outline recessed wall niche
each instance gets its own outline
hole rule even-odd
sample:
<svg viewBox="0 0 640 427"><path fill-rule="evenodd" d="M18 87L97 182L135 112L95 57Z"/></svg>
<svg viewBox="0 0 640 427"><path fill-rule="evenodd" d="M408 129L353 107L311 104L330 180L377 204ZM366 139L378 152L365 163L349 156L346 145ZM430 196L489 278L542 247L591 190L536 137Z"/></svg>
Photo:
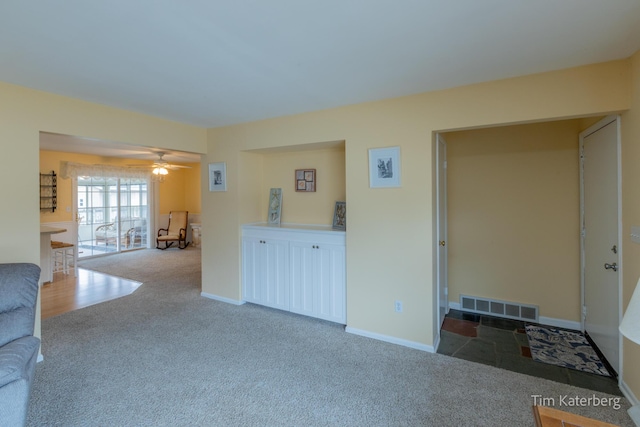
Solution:
<svg viewBox="0 0 640 427"><path fill-rule="evenodd" d="M251 186L257 194L257 218L247 218L248 222L266 221L269 188L282 188L283 197L281 222L286 223L331 225L336 200L346 201L345 141L334 141L249 151L252 163L259 171L255 176L258 182ZM304 192L296 191L294 176L296 169L316 169L315 180L317 188L315 192Z"/></svg>

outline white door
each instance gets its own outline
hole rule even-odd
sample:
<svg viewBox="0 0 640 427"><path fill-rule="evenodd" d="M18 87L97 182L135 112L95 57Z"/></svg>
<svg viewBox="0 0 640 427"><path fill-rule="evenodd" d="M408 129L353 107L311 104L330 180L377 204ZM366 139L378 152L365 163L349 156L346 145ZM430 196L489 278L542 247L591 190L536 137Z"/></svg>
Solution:
<svg viewBox="0 0 640 427"><path fill-rule="evenodd" d="M74 210L78 225L77 242L79 257L86 257L149 247L150 242L155 242L150 236L150 207L153 199L149 190L149 180L137 178L90 176L81 176L73 180L75 205Z"/></svg>
<svg viewBox="0 0 640 427"><path fill-rule="evenodd" d="M598 123L580 134L581 167L582 241L583 327L599 348L613 368L619 373L619 338L618 327L620 320L620 290L619 197L619 187L618 118L610 117Z"/></svg>
<svg viewBox="0 0 640 427"><path fill-rule="evenodd" d="M437 329L439 332L445 316L448 311L447 252L447 191L446 178L447 174L446 169L446 142L441 135L437 134L437 141L436 155L437 159L437 227L438 233L437 240L438 244L437 249L437 264L438 308L437 312L438 318Z"/></svg>

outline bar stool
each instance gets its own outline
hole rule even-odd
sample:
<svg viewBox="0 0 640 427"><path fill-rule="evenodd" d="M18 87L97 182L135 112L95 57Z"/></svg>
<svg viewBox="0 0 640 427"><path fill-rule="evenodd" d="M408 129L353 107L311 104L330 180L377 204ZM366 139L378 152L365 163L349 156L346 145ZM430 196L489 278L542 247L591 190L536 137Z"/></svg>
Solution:
<svg viewBox="0 0 640 427"><path fill-rule="evenodd" d="M70 243L55 241L51 241L52 259L51 266L52 264L52 274L58 272L62 272L66 275L68 275L71 268L73 268L73 272L75 277L75 261L76 257L75 252L75 245Z"/></svg>

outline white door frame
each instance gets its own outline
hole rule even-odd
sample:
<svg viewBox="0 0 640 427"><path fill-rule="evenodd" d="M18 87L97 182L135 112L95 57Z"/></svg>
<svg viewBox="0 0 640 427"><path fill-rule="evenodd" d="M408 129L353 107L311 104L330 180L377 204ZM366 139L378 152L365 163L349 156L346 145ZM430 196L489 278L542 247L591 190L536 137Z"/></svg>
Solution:
<svg viewBox="0 0 640 427"><path fill-rule="evenodd" d="M440 304L441 298L448 298L448 262L446 240L447 242L447 201L446 170L447 166L446 159L446 142L442 135L437 133L435 137L435 150L436 156L435 160L436 182L436 237L435 241L436 263L436 285L435 318L434 320L436 333L435 348L439 342L441 326L441 319L448 311L448 300L445 309L445 313L441 313ZM444 165L444 177L442 181L440 180L441 172L440 168L441 160ZM444 271L439 267L444 264ZM444 149L440 150L442 142ZM440 206L442 202L445 206Z"/></svg>
<svg viewBox="0 0 640 427"><path fill-rule="evenodd" d="M147 248L154 248L156 243L156 226L159 222L159 194L159 184L150 177L147 181L147 205L149 210L148 215L147 228ZM77 228L80 222L78 215L78 181L76 176L72 180L72 213ZM79 249L78 241L79 239L79 233L77 229L75 233L76 257ZM118 179L118 201L120 192L120 179ZM118 253L122 253L120 243L118 238ZM74 265L77 265L77 258ZM77 267L76 268L76 277L77 275Z"/></svg>
<svg viewBox="0 0 640 427"><path fill-rule="evenodd" d="M615 121L616 125L617 140L616 144L617 170L617 198L618 204L617 208L618 236L618 263L619 267L618 282L618 325L621 321L622 314L623 274L623 252L622 244L623 240L622 219L622 190L621 186L622 180L621 151L621 120L619 115L612 115L606 117L579 134L579 142L580 178L580 256L581 324L582 331L585 331L585 266L584 203L584 166L582 160L582 156L584 145L584 138L592 134L607 125ZM619 368L618 377L620 383L623 377L623 362L622 339L619 339Z"/></svg>

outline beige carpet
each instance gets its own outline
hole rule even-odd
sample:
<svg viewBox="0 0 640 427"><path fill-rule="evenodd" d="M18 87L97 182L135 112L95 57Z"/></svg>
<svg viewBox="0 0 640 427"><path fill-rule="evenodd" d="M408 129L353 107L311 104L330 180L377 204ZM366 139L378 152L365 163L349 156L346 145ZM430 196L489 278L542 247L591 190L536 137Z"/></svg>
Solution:
<svg viewBox="0 0 640 427"><path fill-rule="evenodd" d="M200 297L200 250L189 248L163 251L148 250L82 262L83 266L145 283L134 294L48 319L42 322L44 361L37 366L27 425L31 426L533 426L531 407L536 395L554 399L558 408L625 426L634 426L626 413L629 404L623 398L619 409L608 407L559 407L561 396L615 398L611 396L437 354L431 354L346 333L339 325L249 304L234 306Z"/></svg>

